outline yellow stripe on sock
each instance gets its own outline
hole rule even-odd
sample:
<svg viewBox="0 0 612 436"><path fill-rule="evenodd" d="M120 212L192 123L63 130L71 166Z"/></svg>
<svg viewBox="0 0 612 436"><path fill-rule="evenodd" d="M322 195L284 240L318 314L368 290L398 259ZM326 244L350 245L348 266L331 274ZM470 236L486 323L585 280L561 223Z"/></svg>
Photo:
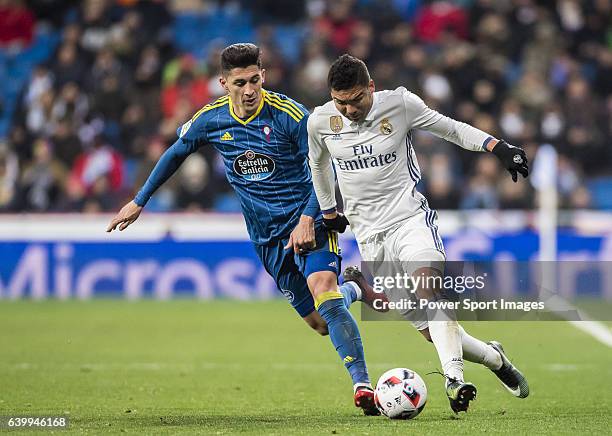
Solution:
<svg viewBox="0 0 612 436"><path fill-rule="evenodd" d="M338 291L329 291L324 293L323 293L315 297L315 309L318 309L319 306L325 302L329 300L338 299L342 299L344 298L343 294Z"/></svg>

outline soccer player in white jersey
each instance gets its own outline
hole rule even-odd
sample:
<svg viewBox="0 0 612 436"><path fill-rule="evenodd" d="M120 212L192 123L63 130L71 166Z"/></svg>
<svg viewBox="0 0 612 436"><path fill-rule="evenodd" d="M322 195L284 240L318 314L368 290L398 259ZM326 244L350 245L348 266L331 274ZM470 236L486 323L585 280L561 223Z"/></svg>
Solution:
<svg viewBox="0 0 612 436"><path fill-rule="evenodd" d="M442 274L445 251L437 231L437 213L429 208L426 198L414 188L420 179L420 171L412 144L412 130L422 129L474 152L493 152L517 182L517 173L528 176L527 158L524 151L471 126L446 117L427 106L423 100L403 87L392 90L377 91L364 62L349 55L343 55L334 62L329 71L328 80L332 101L316 108L308 120L309 156L315 190L328 227L343 231L349 223L356 237L362 257L366 262L395 261L405 265L416 262L438 262L409 272L418 275L434 276ZM439 356L446 379L446 392L453 412L467 411L470 401L476 397L476 386L464 381L463 359L482 364L492 370L510 392L523 399L529 392L527 380L509 360L498 342L485 343L469 335L452 316L440 319L427 313L424 319L413 319L412 323L428 341L433 342ZM333 165L344 202L344 215L336 212L335 181ZM431 289L416 289L418 296L442 298Z"/></svg>

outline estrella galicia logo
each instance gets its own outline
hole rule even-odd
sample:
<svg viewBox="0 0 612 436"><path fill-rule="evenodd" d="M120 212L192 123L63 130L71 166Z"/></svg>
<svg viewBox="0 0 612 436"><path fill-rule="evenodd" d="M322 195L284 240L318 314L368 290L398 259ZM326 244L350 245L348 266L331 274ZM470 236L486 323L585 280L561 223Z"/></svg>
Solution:
<svg viewBox="0 0 612 436"><path fill-rule="evenodd" d="M247 150L246 152L238 156L234 161L233 168L236 173L248 180L255 181L264 180L271 176L275 168L275 163L272 158L264 154L254 152L251 150Z"/></svg>
<svg viewBox="0 0 612 436"><path fill-rule="evenodd" d="M286 290L281 290L281 291L283 294L288 300L291 304L294 300L294 295L292 291Z"/></svg>

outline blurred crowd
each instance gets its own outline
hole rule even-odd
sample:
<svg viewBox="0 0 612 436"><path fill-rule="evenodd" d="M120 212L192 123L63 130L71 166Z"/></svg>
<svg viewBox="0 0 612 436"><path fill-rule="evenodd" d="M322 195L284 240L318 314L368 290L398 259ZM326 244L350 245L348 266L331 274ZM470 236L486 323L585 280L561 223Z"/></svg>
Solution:
<svg viewBox="0 0 612 436"><path fill-rule="evenodd" d="M184 29L176 25L178 17L203 16L217 12L245 16L257 43L263 48L267 88L286 94L312 108L329 100L326 79L328 68L338 54L348 52L366 61L378 89L404 86L421 96L429 106L524 148L532 160L540 144L551 143L558 151L560 207L569 208L598 208L589 181L612 177L612 0L475 0L449 1L403 0L296 0L210 1L202 0L146 1L126 0L46 1L0 0L0 49L9 60L34 41L38 32L56 32L60 38L48 60L33 67L20 94L5 137L0 139L0 211L111 212L133 196L165 149L176 140L176 129L206 103L224 93L218 84L220 48L233 41L220 37L199 41L199 50L186 50L176 43ZM531 183L512 183L492 155L470 153L427 134L417 133L415 142L424 178L419 187L429 198L432 207L441 209L474 208L529 209L538 205ZM190 210L237 211L239 207L226 181L218 155L205 146L185 162L176 175L153 197L149 209L159 211ZM279 29L299 43L287 49ZM205 29L214 37L214 29Z"/></svg>

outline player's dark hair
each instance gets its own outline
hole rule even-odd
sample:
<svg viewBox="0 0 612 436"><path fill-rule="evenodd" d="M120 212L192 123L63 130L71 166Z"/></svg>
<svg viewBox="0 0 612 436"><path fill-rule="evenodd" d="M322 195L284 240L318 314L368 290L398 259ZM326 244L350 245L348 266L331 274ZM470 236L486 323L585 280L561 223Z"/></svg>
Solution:
<svg viewBox="0 0 612 436"><path fill-rule="evenodd" d="M339 91L351 89L357 86L366 87L370 81L370 76L367 67L363 61L348 54L344 54L335 60L331 66L328 75L328 86L335 91Z"/></svg>
<svg viewBox="0 0 612 436"><path fill-rule="evenodd" d="M261 52L259 47L251 43L237 43L229 46L224 49L221 54L221 65L222 73L225 74L235 68L245 68L254 65L260 68L262 64L261 59Z"/></svg>

